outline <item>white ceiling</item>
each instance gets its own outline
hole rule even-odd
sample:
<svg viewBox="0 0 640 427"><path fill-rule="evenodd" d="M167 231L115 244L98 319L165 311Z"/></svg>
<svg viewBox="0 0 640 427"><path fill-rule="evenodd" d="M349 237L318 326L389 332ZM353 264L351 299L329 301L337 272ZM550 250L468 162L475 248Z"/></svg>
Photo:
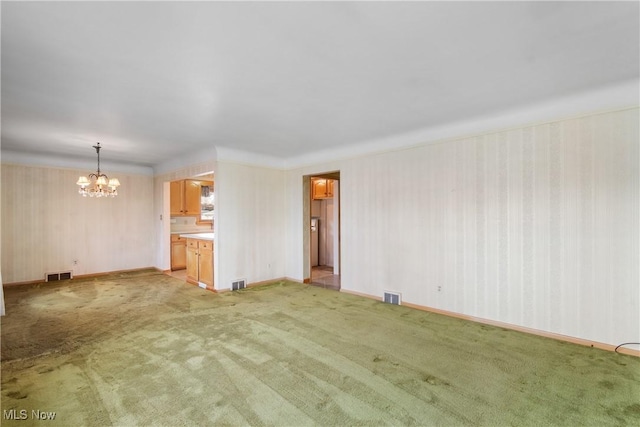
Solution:
<svg viewBox="0 0 640 427"><path fill-rule="evenodd" d="M639 2L371 2L134 2L1 2L2 150L94 158L93 144L101 141L103 159L145 166L158 165L184 153L216 146L286 158L416 131L633 79L640 77Z"/></svg>

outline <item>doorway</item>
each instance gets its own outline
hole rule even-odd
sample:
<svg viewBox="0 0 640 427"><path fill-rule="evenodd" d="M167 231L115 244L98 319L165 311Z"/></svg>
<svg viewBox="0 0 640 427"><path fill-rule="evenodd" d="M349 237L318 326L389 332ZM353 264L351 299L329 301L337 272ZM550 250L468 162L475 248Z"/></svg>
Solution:
<svg viewBox="0 0 640 427"><path fill-rule="evenodd" d="M309 269L308 282L313 285L335 290L340 290L341 285L340 276L340 172L333 172L307 176L304 180L309 183L303 187L309 191L305 191L305 200L309 202L308 209L303 209L306 214L305 225L309 251L305 256L308 260Z"/></svg>
<svg viewBox="0 0 640 427"><path fill-rule="evenodd" d="M184 178L168 180L163 181L162 218L169 219L162 222L163 256L164 260L163 264L165 273L186 282L187 276L187 243L185 238L179 238L183 234L213 233L214 229L214 173L210 171L195 175L190 175Z"/></svg>

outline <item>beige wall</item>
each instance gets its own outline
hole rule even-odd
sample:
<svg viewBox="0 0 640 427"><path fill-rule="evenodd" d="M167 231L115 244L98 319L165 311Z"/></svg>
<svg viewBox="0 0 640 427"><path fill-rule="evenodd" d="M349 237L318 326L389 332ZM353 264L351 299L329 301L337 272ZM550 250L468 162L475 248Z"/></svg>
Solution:
<svg viewBox="0 0 640 427"><path fill-rule="evenodd" d="M610 344L639 340L638 313L640 309L638 235L639 158L638 108L633 108L436 143L413 148L287 171L287 276L303 279L302 175L340 169L342 230L342 288L380 297L384 290L399 291L406 302Z"/></svg>
<svg viewBox="0 0 640 427"><path fill-rule="evenodd" d="M113 199L82 198L77 192L76 179L88 172L78 170L5 164L1 165L2 188L1 202L2 278L4 283L42 280L46 272L73 270L76 275L149 267L154 265L154 237L151 219L153 215L153 180L152 176L116 174L120 181L119 196Z"/></svg>
<svg viewBox="0 0 640 427"><path fill-rule="evenodd" d="M215 221L217 264L216 289L229 289L233 280L246 279L248 283L253 283L285 276L285 260L287 256L285 248L285 233L289 227L284 213L285 207L284 171L273 169L246 165L218 160L216 172L216 214Z"/></svg>

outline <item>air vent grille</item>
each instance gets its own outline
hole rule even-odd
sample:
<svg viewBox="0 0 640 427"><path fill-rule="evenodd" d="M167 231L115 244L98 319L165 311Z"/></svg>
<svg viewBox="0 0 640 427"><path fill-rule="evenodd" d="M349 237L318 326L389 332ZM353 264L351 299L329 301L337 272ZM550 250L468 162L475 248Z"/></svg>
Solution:
<svg viewBox="0 0 640 427"><path fill-rule="evenodd" d="M399 305L401 304L401 294L397 292L393 292L385 291L384 294L383 301L390 304Z"/></svg>
<svg viewBox="0 0 640 427"><path fill-rule="evenodd" d="M232 282L232 291L234 291L246 288L246 280L244 279L239 279L239 280Z"/></svg>
<svg viewBox="0 0 640 427"><path fill-rule="evenodd" d="M70 271L65 271L63 272L62 272L45 273L45 282L57 281L62 280L68 280L73 278L72 272Z"/></svg>

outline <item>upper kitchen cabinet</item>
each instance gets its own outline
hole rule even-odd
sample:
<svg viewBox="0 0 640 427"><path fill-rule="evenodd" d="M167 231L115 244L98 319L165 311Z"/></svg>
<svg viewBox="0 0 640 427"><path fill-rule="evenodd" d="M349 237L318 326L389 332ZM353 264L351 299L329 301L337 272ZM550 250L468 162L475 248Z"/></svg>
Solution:
<svg viewBox="0 0 640 427"><path fill-rule="evenodd" d="M202 219L203 205L202 201L204 192L205 194L213 193L213 181L204 181L188 179L185 180L174 181L170 183L170 210L171 216L196 216L200 222ZM205 210L209 207L206 205Z"/></svg>
<svg viewBox="0 0 640 427"><path fill-rule="evenodd" d="M174 181L170 183L170 211L172 216L200 216L200 181L190 180L181 180L179 181Z"/></svg>
<svg viewBox="0 0 640 427"><path fill-rule="evenodd" d="M314 179L312 182L312 187L313 199L325 199L334 197L334 179L323 179Z"/></svg>

